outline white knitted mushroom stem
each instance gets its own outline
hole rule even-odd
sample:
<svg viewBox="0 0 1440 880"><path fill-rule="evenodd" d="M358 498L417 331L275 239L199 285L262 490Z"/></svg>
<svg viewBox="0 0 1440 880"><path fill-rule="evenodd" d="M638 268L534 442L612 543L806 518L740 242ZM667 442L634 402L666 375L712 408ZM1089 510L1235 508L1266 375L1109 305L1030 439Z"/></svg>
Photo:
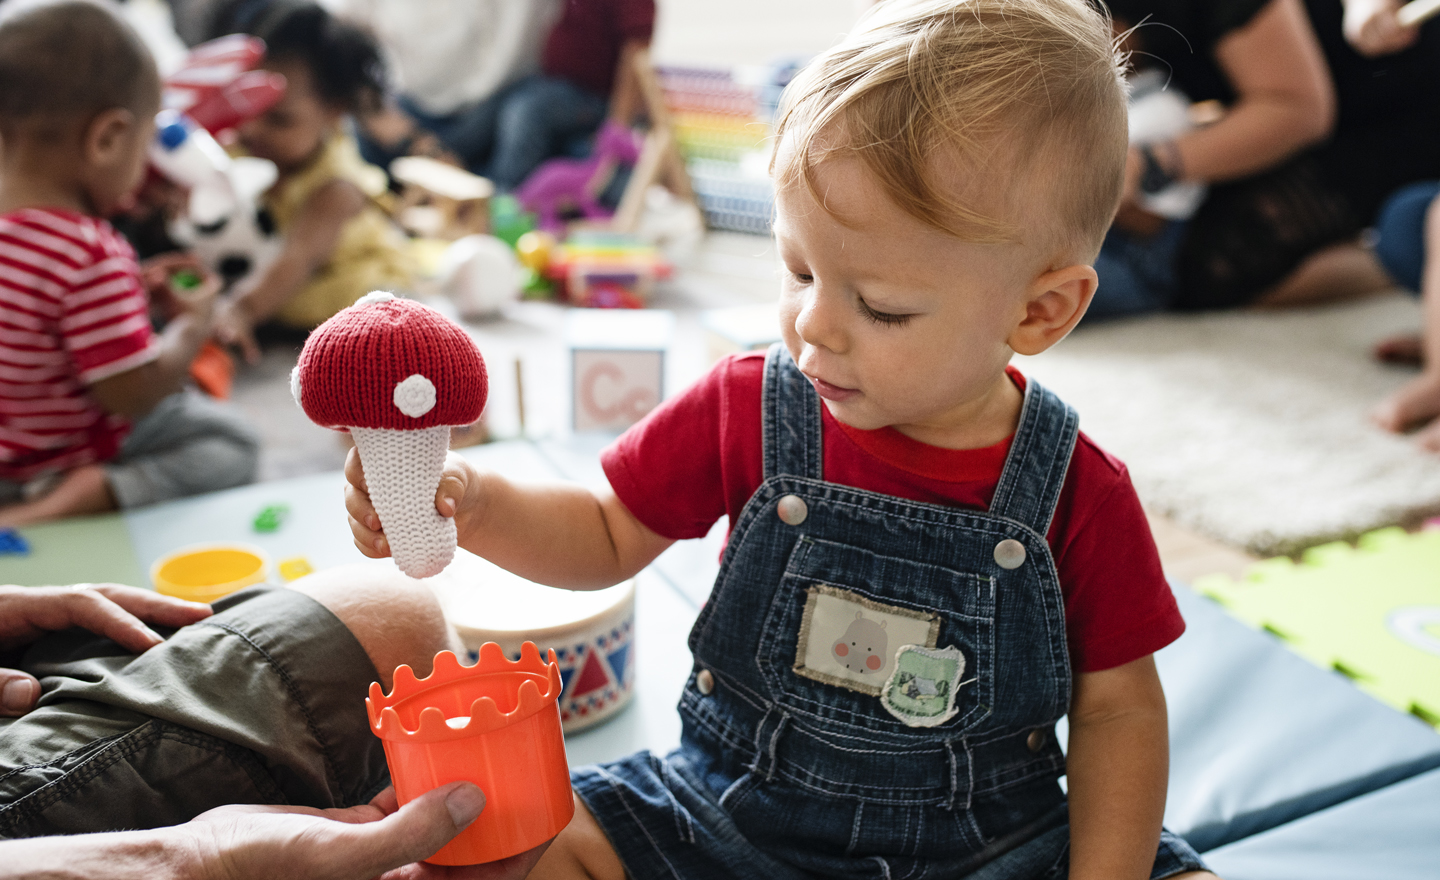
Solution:
<svg viewBox="0 0 1440 880"><path fill-rule="evenodd" d="M371 499L383 527L395 561L400 570L412 578L431 577L441 572L453 558L457 538L454 520L440 515L435 506L435 497L442 474L450 437L450 427L439 426L413 430L351 428L361 460Z"/></svg>

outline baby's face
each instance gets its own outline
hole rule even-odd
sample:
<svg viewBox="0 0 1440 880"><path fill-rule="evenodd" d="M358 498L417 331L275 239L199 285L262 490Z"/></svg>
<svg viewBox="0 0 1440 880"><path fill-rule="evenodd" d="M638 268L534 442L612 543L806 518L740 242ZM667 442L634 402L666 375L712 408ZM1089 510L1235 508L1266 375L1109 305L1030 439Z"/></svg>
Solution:
<svg viewBox="0 0 1440 880"><path fill-rule="evenodd" d="M890 426L915 439L938 446L967 448L981 435L993 443L1010 432L1019 395L1003 371L1012 353L1006 341L1025 313L1025 293L1044 266L1022 245L970 245L910 217L886 197L857 159L831 159L816 169L818 188L828 207L847 219L849 227L819 205L802 181L778 187L774 228L784 272L780 311L782 338L793 357L838 421L866 431Z"/></svg>

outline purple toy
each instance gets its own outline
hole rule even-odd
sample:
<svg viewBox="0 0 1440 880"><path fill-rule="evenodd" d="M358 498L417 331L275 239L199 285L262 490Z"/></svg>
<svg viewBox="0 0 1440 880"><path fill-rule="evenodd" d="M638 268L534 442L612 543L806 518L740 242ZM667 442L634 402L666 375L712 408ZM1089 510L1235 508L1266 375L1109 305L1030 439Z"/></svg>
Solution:
<svg viewBox="0 0 1440 880"><path fill-rule="evenodd" d="M586 159L553 159L542 164L516 190L515 195L523 207L537 215L539 228L557 235L564 235L565 222L561 214L567 210L576 210L587 219L608 218L613 213L599 203L598 197L618 165L634 165L640 154L640 142L635 132L611 120L607 120L598 131L592 155Z"/></svg>

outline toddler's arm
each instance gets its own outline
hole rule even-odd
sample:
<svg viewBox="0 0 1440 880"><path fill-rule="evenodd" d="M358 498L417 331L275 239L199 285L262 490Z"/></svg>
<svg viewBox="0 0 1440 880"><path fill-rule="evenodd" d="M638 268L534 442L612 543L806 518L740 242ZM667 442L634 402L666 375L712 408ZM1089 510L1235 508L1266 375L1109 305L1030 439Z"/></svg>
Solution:
<svg viewBox="0 0 1440 880"><path fill-rule="evenodd" d="M1151 654L1117 668L1076 675L1071 709L1067 770L1071 834L1070 877L1074 880L1141 880L1150 876L1158 845L1168 780L1168 732L1165 700Z"/></svg>
<svg viewBox="0 0 1440 880"><path fill-rule="evenodd" d="M219 287L218 279L207 273L194 258L184 255L166 255L147 262L143 272L147 287L153 296L161 297L172 315L160 335L160 352L156 358L144 364L93 383L88 390L106 411L132 418L142 417L164 398L180 389L198 350L212 332L214 307ZM202 284L181 296L168 289L170 276L181 269L202 275Z"/></svg>
<svg viewBox="0 0 1440 880"><path fill-rule="evenodd" d="M224 344L238 346L248 362L257 363L260 355L252 329L273 315L289 302L330 258L338 242L345 223L364 209L368 199L360 189L348 181L336 179L317 189L298 211L285 238L282 251L255 286L244 295L225 304L217 321L216 334Z"/></svg>
<svg viewBox="0 0 1440 880"><path fill-rule="evenodd" d="M493 472L480 470L455 453L450 453L436 496L436 508L442 515L455 517L460 546L534 582L571 589L600 589L632 577L674 542L642 524L609 488L596 492L568 484L516 484ZM365 555L378 558L391 554L369 497L358 452L352 450L346 462L346 504L356 545Z"/></svg>

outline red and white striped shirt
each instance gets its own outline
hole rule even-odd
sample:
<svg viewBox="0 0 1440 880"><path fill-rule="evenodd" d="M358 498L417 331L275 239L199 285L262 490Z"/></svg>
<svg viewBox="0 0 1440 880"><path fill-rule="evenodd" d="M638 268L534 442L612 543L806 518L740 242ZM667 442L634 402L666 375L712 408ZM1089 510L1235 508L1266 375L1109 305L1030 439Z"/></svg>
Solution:
<svg viewBox="0 0 1440 880"><path fill-rule="evenodd" d="M0 479L23 481L42 473L114 458L129 427L127 419L106 412L87 390L89 385L146 363L159 355L159 341L149 322L148 303L133 249L107 222L68 211L47 208L21 210L0 216Z"/></svg>

